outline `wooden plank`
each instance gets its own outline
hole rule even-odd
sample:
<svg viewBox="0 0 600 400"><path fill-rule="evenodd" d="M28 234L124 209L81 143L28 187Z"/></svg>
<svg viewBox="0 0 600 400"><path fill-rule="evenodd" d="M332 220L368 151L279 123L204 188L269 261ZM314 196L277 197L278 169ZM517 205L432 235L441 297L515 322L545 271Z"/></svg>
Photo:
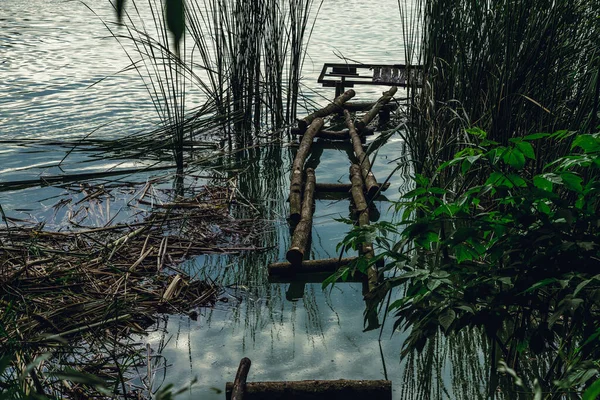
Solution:
<svg viewBox="0 0 600 400"><path fill-rule="evenodd" d="M341 379L339 380L316 380L294 381L272 382L251 382L247 384L246 400L262 399L263 400L277 400L281 399L292 400L300 399L305 400L362 400L366 399L373 400L392 400L392 382L385 380L349 380ZM232 385L229 381L226 385L226 399L230 399L230 389Z"/></svg>

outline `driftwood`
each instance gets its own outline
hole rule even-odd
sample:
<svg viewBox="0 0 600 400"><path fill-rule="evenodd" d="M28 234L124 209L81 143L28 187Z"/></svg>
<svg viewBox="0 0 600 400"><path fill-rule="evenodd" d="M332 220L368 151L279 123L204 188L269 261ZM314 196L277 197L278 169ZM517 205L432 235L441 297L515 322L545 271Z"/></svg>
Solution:
<svg viewBox="0 0 600 400"><path fill-rule="evenodd" d="M335 112L337 112L343 109L343 104L350 99L355 96L355 92L352 88L334 99L335 100L322 109L318 110L302 119L298 121L298 126L302 131L306 130L309 125L316 119L325 117Z"/></svg>
<svg viewBox="0 0 600 400"><path fill-rule="evenodd" d="M304 190L304 197L302 203L301 219L295 229L293 234L290 248L286 255L287 260L294 266L300 266L307 249L311 234L312 226L313 208L315 183L315 176L314 169L310 168L307 168L306 173L307 178Z"/></svg>
<svg viewBox="0 0 600 400"><path fill-rule="evenodd" d="M335 258L312 260L305 260L301 261L300 265L295 267L289 262L282 262L272 263L268 265L269 275L290 275L298 273L320 273L324 272L333 273L340 267L344 266L357 259L357 257L341 258L337 257Z"/></svg>
<svg viewBox="0 0 600 400"><path fill-rule="evenodd" d="M383 95L374 105L356 124L356 128L360 131L364 129L379 112L383 107L383 106L389 102L397 91L397 87L393 86L389 91L383 93Z"/></svg>
<svg viewBox="0 0 600 400"><path fill-rule="evenodd" d="M355 154L360 164L361 173L364 180L368 196L372 197L379 191L380 187L371 170L371 164L368 157L364 151L360 138L357 133L350 114L346 109L344 113L346 123L348 127Z"/></svg>
<svg viewBox="0 0 600 400"><path fill-rule="evenodd" d="M241 400L245 399L246 387L246 383L247 377L251 364L251 359L244 357L240 362L236 375L235 379L233 383L228 397L232 400Z"/></svg>
<svg viewBox="0 0 600 400"><path fill-rule="evenodd" d="M315 191L319 193L320 192L338 192L349 193L352 187L352 184L336 183L317 183L315 187ZM389 187L391 183L387 182L380 186L380 191L386 191Z"/></svg>
<svg viewBox="0 0 600 400"><path fill-rule="evenodd" d="M350 168L350 176L352 184L352 193L353 199L358 215L358 221L360 228L369 225L369 212L367 203L362 190L363 182L359 166L353 163ZM376 265L371 265L367 271L368 287L369 292L373 291L377 285L378 281L378 273ZM371 242L366 241L361 244L360 252L368 261L374 257L374 250Z"/></svg>
<svg viewBox="0 0 600 400"><path fill-rule="evenodd" d="M251 382L247 384L247 390L244 399L249 400L257 399L272 400L276 399L329 400L353 400L357 399L382 400L392 400L392 382L384 380L340 380L317 380L295 381L271 382ZM229 400L232 385L229 381L226 385L226 398Z"/></svg>
<svg viewBox="0 0 600 400"><path fill-rule="evenodd" d="M315 135L321 128L324 122L322 118L316 118L311 124L309 128L303 136L302 140L292 166L290 192L289 200L290 204L290 213L289 217L294 224L300 220L301 208L302 182L302 173L305 161L307 157Z"/></svg>

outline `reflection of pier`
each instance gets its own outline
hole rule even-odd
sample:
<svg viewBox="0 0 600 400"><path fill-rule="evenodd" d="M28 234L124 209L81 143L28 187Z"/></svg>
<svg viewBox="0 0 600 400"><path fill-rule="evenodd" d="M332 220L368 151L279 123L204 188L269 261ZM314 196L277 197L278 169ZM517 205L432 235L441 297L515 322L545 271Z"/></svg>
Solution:
<svg viewBox="0 0 600 400"><path fill-rule="evenodd" d="M291 244L286 256L287 261L269 264L269 280L275 282L291 282L288 299L302 297L304 290L304 284L311 282L320 283L328 276L343 268L347 271L344 281L363 282L363 294L366 295L375 289L379 282L379 273L376 263L371 261L376 259L372 243L366 237L358 247L359 253L369 266L358 270L356 257L318 260L309 260L314 199L329 194L351 198L354 206L352 212L356 225L362 228L368 227L370 219L376 220L378 216L377 209L373 210L372 200L379 197L389 186L378 182L372 170L371 162L363 146L365 136L373 133L375 129L369 125L379 117L380 123L385 123L389 118L389 112L398 106L391 101L398 88L394 86L375 102L365 103L352 103L348 101L356 95L353 89L349 90L339 95L329 104L298 121L298 128L294 131L301 136L299 147L291 168L291 178L289 202L290 206L289 219L292 226L292 235ZM311 147L316 137L321 141L345 141L349 144L350 178L348 184L337 184L317 182L317 177ZM340 132L326 126L325 119L335 114L343 118L346 128ZM376 312L367 308L367 317L371 328L378 326ZM364 112L360 117L353 116L349 110ZM355 273L349 272L356 269Z"/></svg>

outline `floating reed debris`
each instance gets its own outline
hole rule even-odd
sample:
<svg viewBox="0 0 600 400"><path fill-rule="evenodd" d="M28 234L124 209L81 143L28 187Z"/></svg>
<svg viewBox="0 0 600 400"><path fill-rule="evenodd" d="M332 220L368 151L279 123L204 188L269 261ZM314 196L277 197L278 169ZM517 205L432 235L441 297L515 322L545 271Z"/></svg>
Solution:
<svg viewBox="0 0 600 400"><path fill-rule="evenodd" d="M6 349L19 343L26 343L31 348L46 348L50 341L69 339L69 345L127 334L133 332L142 332L156 320L157 313L184 313L194 307L212 305L221 290L210 282L195 280L177 267L182 261L192 256L208 252L238 252L242 250L256 250L246 242L252 239L258 225L256 220L236 220L230 215L229 208L236 190L233 185L220 187L202 187L196 190L198 194L189 198L176 198L146 212L145 218L136 222L87 228L81 227L67 231L50 231L38 225L28 226L8 226L0 231L0 283L3 289L0 299L0 321L5 334L0 335L0 348ZM145 187L139 192L138 206L146 202L145 198L158 189ZM99 200L98 196L85 196L84 200L76 203L81 208ZM76 216L71 216L72 228L78 226Z"/></svg>

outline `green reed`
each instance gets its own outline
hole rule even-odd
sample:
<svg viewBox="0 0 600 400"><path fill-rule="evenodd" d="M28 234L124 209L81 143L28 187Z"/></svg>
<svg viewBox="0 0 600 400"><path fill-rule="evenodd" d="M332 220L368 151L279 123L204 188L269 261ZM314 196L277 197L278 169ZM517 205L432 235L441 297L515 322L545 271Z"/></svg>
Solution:
<svg viewBox="0 0 600 400"><path fill-rule="evenodd" d="M511 138L537 132L552 132L561 129L590 133L597 125L600 59L600 46L596 38L600 36L600 3L587 0L529 0L475 0L459 1L423 0L409 1L399 0L405 41L407 63L424 67L423 87L411 91L411 108L409 112L407 142L417 171L434 171L439 162L450 159L463 142L467 141L462 128L475 125L489 133L489 138L504 144ZM565 153L569 144L564 146L537 149L540 167L548 159Z"/></svg>

